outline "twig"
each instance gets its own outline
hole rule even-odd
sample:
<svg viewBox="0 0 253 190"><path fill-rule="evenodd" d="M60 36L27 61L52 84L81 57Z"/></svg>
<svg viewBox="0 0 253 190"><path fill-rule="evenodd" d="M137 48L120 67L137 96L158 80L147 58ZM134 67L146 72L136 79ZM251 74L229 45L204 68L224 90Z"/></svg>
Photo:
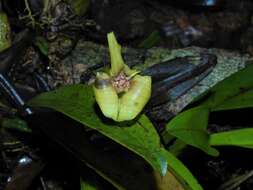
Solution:
<svg viewBox="0 0 253 190"><path fill-rule="evenodd" d="M31 20L32 27L34 28L35 26L35 20L32 14L32 12L30 8L28 0L23 0L25 1L25 5L28 12L28 16Z"/></svg>
<svg viewBox="0 0 253 190"><path fill-rule="evenodd" d="M45 0L44 2L43 15L46 15L47 11L48 13L49 4L49 0Z"/></svg>
<svg viewBox="0 0 253 190"><path fill-rule="evenodd" d="M217 189L219 190L232 190L236 188L247 180L251 177L253 176L253 170L251 170L251 171L245 174L238 176L234 178L233 178L222 185Z"/></svg>

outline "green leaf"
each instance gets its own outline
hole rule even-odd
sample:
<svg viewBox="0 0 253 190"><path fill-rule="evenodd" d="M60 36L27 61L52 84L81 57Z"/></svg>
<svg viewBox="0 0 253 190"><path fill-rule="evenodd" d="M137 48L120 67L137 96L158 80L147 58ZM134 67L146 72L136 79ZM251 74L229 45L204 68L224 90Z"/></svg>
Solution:
<svg viewBox="0 0 253 190"><path fill-rule="evenodd" d="M68 0L68 4L69 2L74 11L77 15L82 16L86 13L88 8L90 4L90 0Z"/></svg>
<svg viewBox="0 0 253 190"><path fill-rule="evenodd" d="M44 38L40 36L36 37L34 44L38 47L41 52L42 53L46 56L47 56L49 51L49 47L48 43L45 38Z"/></svg>
<svg viewBox="0 0 253 190"><path fill-rule="evenodd" d="M252 76L253 70L253 65L249 65L244 69L234 74L222 81L212 88L209 92L210 96L205 100L201 103L199 107L196 107L181 113L173 119L171 121L166 127L165 133L164 133L163 137L167 142L168 134L172 135L178 138L187 144L194 146L202 150L211 155L218 155L218 152L214 149L210 147L209 140L209 136L206 131L208 120L208 110L213 111L233 109L244 108L253 106L253 80Z"/></svg>
<svg viewBox="0 0 253 190"><path fill-rule="evenodd" d="M81 186L80 190L97 190L100 188L97 188L95 183L93 181L83 180L81 177L80 182L80 186Z"/></svg>
<svg viewBox="0 0 253 190"><path fill-rule="evenodd" d="M210 138L210 145L215 146L238 146L248 148L253 148L253 137L252 139L253 133L253 128L243 128L245 129L232 130L232 131L216 133L211 135Z"/></svg>
<svg viewBox="0 0 253 190"><path fill-rule="evenodd" d="M176 156L180 155L182 152L187 146L188 145L179 139L176 139L174 143L170 146L168 148L169 152Z"/></svg>
<svg viewBox="0 0 253 190"><path fill-rule="evenodd" d="M99 117L94 106L95 104L95 100L91 86L81 85L75 85L62 87L57 90L41 94L30 101L30 106L45 107L51 108L62 113L79 122L90 128L94 129L98 131L102 134L112 139L123 146L131 150L136 153L142 157L147 161L157 170L163 175L165 175L167 170L167 161L163 153L163 149L160 144L160 140L158 135L155 129L152 124L149 120L145 115L141 115L137 120L132 122L131 124L127 123L118 123L114 122L108 123L104 122L102 118Z"/></svg>
<svg viewBox="0 0 253 190"><path fill-rule="evenodd" d="M156 30L154 31L145 39L137 46L140 48L150 48L157 44L161 39L161 37L159 33L160 32Z"/></svg>
<svg viewBox="0 0 253 190"><path fill-rule="evenodd" d="M167 158L168 165L168 169L173 173L175 174L177 178L179 178L182 183L186 189L197 190L204 190L195 178L183 163L174 156L174 155L167 151L165 151L165 154Z"/></svg>
<svg viewBox="0 0 253 190"><path fill-rule="evenodd" d="M111 179L114 177L112 173L110 176L108 176L95 167L91 165L86 163L90 169L92 169L100 176L116 188L116 189L121 190L126 190L122 185L114 181L114 179ZM119 174L121 172L119 168L118 172L119 170ZM106 164L108 163L104 163L102 164ZM118 175L117 177L119 177ZM133 185L132 183L131 185Z"/></svg>
<svg viewBox="0 0 253 190"><path fill-rule="evenodd" d="M206 130L206 129L208 122L209 111L207 108L203 107L197 107L190 109L181 113L174 118L168 123L164 132L163 137L166 138L166 133L167 133L176 137L186 143L202 150L208 154L215 156L218 156L218 151L210 146L209 143L209 135Z"/></svg>
<svg viewBox="0 0 253 190"><path fill-rule="evenodd" d="M210 95L207 100L205 100L202 104L202 106L205 106L209 108L213 111L232 109L243 108L248 107L252 107L253 103L253 91L252 93L253 87L253 79L252 75L253 71L253 66L252 64L241 70L224 80L219 83L210 90Z"/></svg>
<svg viewBox="0 0 253 190"><path fill-rule="evenodd" d="M253 107L253 89L249 90L245 90L244 92L242 92L227 100L223 103L213 109L213 111L229 110L233 109L237 109Z"/></svg>
<svg viewBox="0 0 253 190"><path fill-rule="evenodd" d="M30 128L28 127L26 122L25 121L18 118L11 118L13 119L8 118L4 118L1 123L1 126L5 128L11 129L15 129L23 132L30 132L28 133L32 132Z"/></svg>

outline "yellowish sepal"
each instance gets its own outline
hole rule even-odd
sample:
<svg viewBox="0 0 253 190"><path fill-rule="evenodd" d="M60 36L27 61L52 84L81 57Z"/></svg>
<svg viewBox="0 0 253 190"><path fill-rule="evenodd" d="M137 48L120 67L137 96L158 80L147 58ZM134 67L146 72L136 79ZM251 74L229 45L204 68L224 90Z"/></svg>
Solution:
<svg viewBox="0 0 253 190"><path fill-rule="evenodd" d="M112 32L107 35L107 36L109 47L110 56L111 60L111 66L110 75L113 76L117 75L122 69L123 71L124 66L124 62L121 53L121 47L117 42L116 38L113 32Z"/></svg>
<svg viewBox="0 0 253 190"><path fill-rule="evenodd" d="M110 83L101 86L93 85L94 95L95 93L95 98L102 112L105 116L114 120L117 120L119 107L119 101L118 96L115 90L111 84ZM97 75L97 80L105 80L110 77L106 73L102 73L103 76L101 76L101 73ZM106 75L107 77L107 78L105 77Z"/></svg>

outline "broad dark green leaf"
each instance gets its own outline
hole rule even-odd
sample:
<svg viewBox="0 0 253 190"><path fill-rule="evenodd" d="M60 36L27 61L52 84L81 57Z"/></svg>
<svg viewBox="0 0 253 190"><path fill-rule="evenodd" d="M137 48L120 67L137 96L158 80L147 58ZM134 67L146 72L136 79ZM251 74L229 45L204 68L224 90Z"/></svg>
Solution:
<svg viewBox="0 0 253 190"><path fill-rule="evenodd" d="M244 70L239 71L226 79L222 81L215 86L210 90L210 95L207 100L202 103L202 106L204 106L208 107L213 111L239 108L250 107L253 105L253 91L252 93L253 87L253 79L252 75L253 71L253 65L250 65L243 69Z"/></svg>
<svg viewBox="0 0 253 190"><path fill-rule="evenodd" d="M29 104L32 106L43 107L48 107L60 112L81 123L88 127L96 130L120 144L136 153L142 157L147 161L157 170L163 175L165 175L167 170L167 160L163 153L164 149L160 146L160 140L158 135L152 124L144 114L140 116L137 121L131 122L131 124L113 122L109 123L104 122L98 115L95 108L94 109L95 101L91 87L84 85L74 85L62 87L57 90L50 92L45 93L38 96L31 100Z"/></svg>
<svg viewBox="0 0 253 190"><path fill-rule="evenodd" d="M206 129L208 122L209 111L207 108L203 107L196 107L191 109L190 109L181 113L174 118L168 123L164 132L163 137L166 138L166 133L167 133L176 137L187 144L191 145L200 149L211 155L216 156L218 155L218 151L210 146L209 143L209 135L206 130Z"/></svg>
<svg viewBox="0 0 253 190"><path fill-rule="evenodd" d="M210 145L215 146L238 146L248 148L253 148L253 128L243 128L245 129L232 130L232 131L216 133L211 135L210 138Z"/></svg>
<svg viewBox="0 0 253 190"><path fill-rule="evenodd" d="M191 173L184 165L181 161L177 159L174 155L167 151L165 151L165 154L167 158L168 164L168 169L174 174L179 178L177 179L181 179L181 183L183 184L186 189L197 190L204 190L195 178Z"/></svg>
<svg viewBox="0 0 253 190"><path fill-rule="evenodd" d="M86 163L87 166L93 169L101 176L119 189L129 189L129 186L134 189L140 189L140 185L145 190L147 186L156 190L157 184L163 190L167 189L167 184L171 185L171 179L167 175L162 178L162 185L158 179L156 179L157 175L152 177L152 170L145 170L145 162L134 154L124 154L122 151L118 152L113 150L114 154L109 154L105 151L98 150L96 146L87 138L82 138L86 132L79 127L67 122L56 116L54 116L55 120L54 122L60 124L55 126L42 124L38 127L48 135L72 152L77 157ZM199 185L197 181L186 167L173 155L164 149L160 152L169 164L169 170L174 173L174 175L181 179L180 181L187 189L196 190L202 190L201 186ZM35 120L44 121L46 117L45 118L40 116Z"/></svg>
<svg viewBox="0 0 253 190"><path fill-rule="evenodd" d="M82 125L67 117L63 117L62 114L55 112L44 112L37 115L33 115L29 123L42 134L50 139L65 150L74 157L78 159L74 164L78 164L78 160L81 162L80 168L85 177L90 175L87 172L87 168L82 165L83 164L95 171L96 173L109 182L119 190L134 189L157 189L157 185L154 181L152 168L139 156L127 150L123 147L110 143L106 143L102 147L97 145L96 140L92 140L86 130L83 130ZM103 141L107 140L102 137ZM48 125L45 121L49 121ZM95 131L92 132L94 135ZM88 172L93 173L88 170Z"/></svg>

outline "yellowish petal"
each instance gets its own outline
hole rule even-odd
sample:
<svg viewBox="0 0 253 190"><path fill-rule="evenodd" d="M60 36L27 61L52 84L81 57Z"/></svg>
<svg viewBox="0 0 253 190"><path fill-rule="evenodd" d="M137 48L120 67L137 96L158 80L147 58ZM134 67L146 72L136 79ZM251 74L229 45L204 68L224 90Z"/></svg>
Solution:
<svg viewBox="0 0 253 190"><path fill-rule="evenodd" d="M118 121L132 120L133 119L140 113L148 101L151 95L151 77L147 76L143 76L137 75L131 80L131 86L128 92L124 93L120 98L119 103L120 101L119 108L119 114L117 120Z"/></svg>

